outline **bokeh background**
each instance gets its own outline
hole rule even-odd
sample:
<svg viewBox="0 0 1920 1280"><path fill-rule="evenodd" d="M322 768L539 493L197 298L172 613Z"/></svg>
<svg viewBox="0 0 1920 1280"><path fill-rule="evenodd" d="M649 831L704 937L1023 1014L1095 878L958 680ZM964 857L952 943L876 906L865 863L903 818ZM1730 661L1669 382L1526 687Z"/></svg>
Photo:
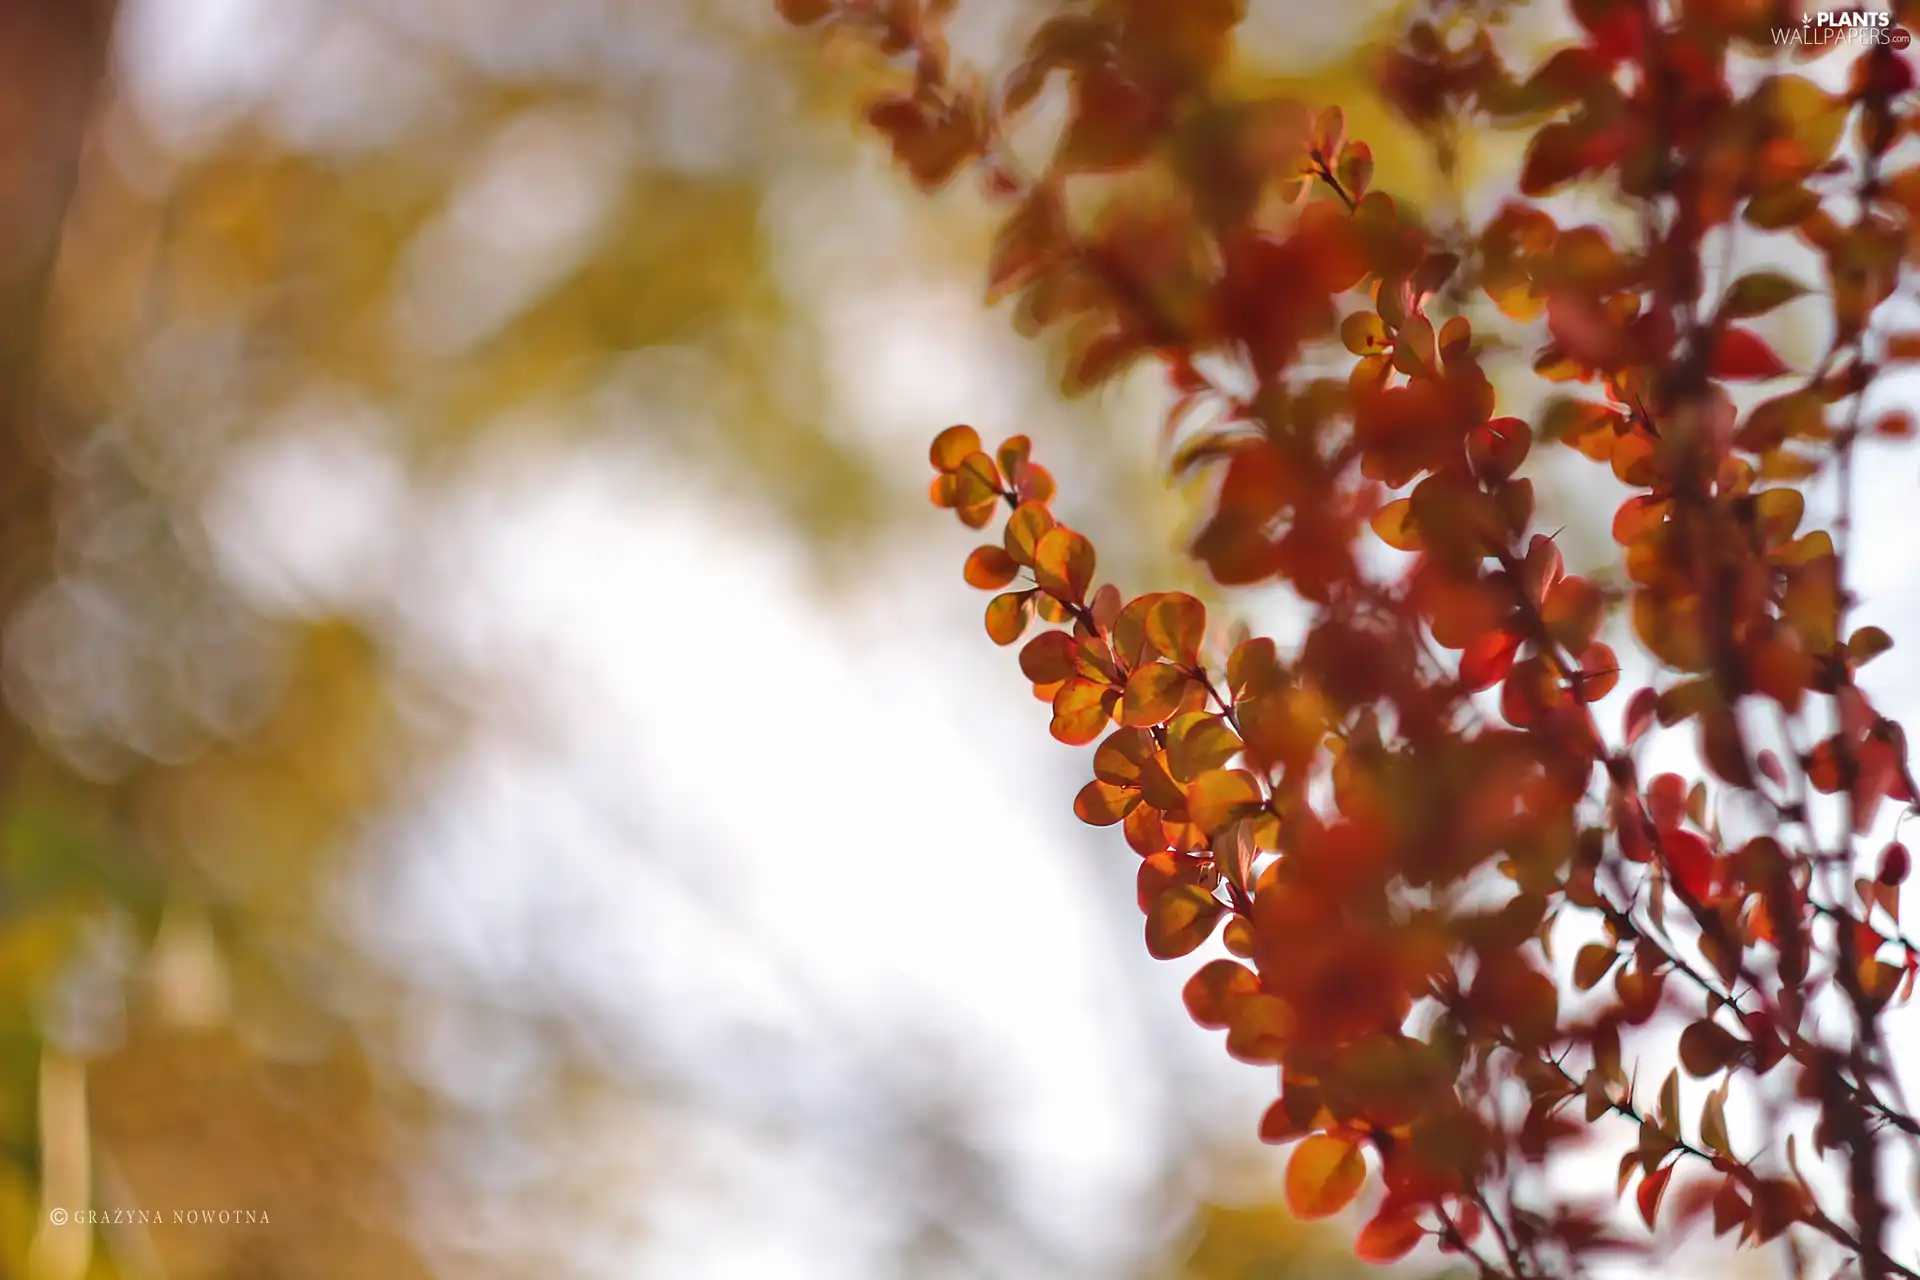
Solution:
<svg viewBox="0 0 1920 1280"><path fill-rule="evenodd" d="M1131 852L1070 815L1086 759L1055 743L958 576L968 538L925 504L926 440L951 421L1031 436L1120 583L1203 590L1178 553L1199 496L1167 489L1156 456L1163 389L1150 370L1092 400L1062 400L1050 355L981 303L981 264L995 226L977 191L917 194L852 122L888 71L863 53L781 28L765 0L7 0L0 17L0 592L6 615L0 807L0 1246L33 1278L952 1277L1251 1280L1356 1274L1343 1231L1302 1228L1279 1207L1280 1159L1252 1139L1273 1084L1187 1021L1177 995L1190 966L1154 964L1140 947ZM1402 15L1368 1L1252 4L1243 72L1347 108L1402 193L1439 198L1425 153L1364 94L1364 50ZM962 57L1004 67L1050 4L965 0L952 36ZM252 1212L266 1222L53 1227L53 1209ZM1518 140L1467 138L1462 173L1517 162ZM1285 603L1253 595L1235 608L1284 621Z"/></svg>

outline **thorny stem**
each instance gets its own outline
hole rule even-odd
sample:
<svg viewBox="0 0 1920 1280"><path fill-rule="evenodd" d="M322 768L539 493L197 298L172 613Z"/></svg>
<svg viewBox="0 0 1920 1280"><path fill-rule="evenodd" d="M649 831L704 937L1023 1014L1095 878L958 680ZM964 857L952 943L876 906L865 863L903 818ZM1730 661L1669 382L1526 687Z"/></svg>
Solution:
<svg viewBox="0 0 1920 1280"><path fill-rule="evenodd" d="M1704 1163L1733 1178L1750 1191L1760 1187L1762 1180L1747 1163L1715 1154L1695 1145L1676 1133L1662 1130L1675 1151ZM1860 1237L1832 1218L1815 1204L1800 1221L1846 1248L1862 1254L1864 1248ZM1510 1039L1503 1037L1501 1042L1512 1051L1541 1062L1557 1073L1569 1085L1568 1101L1585 1095L1584 1082L1567 1070L1559 1060L1522 1049ZM1650 1118L1629 1099L1606 1097L1607 1109L1639 1126L1651 1124ZM1886 1258L1887 1274L1900 1276L1907 1280L1920 1280L1920 1273Z"/></svg>

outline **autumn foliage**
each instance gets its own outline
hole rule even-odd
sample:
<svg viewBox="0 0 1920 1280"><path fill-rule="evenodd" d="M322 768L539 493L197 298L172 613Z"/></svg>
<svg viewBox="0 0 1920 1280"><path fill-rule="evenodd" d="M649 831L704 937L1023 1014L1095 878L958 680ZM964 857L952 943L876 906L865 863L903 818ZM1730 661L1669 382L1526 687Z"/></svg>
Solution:
<svg viewBox="0 0 1920 1280"><path fill-rule="evenodd" d="M1888 332L1882 308L1920 260L1920 125L1905 42L1783 49L1771 33L1802 17L1760 0L1571 0L1564 44L1530 69L1501 52L1504 8L1439 0L1376 59L1376 90L1430 140L1445 172L1462 129L1504 128L1525 136L1524 160L1488 217L1428 225L1346 129L1341 107L1268 98L1230 85L1239 0L1105 0L1050 9L1014 69L992 86L948 56L940 0L780 0L787 19L871 42L905 70L866 114L915 182L932 189L971 169L1007 210L987 273L1023 330L1064 344L1068 390L1091 388L1150 358L1169 376L1172 471L1215 478L1191 552L1221 586L1282 583L1311 607L1311 625L1283 643L1213 626L1199 598L1102 584L1094 545L1051 513L1055 482L1020 434L994 443L959 425L934 439L931 499L987 538L964 566L1061 742L1095 747L1077 816L1119 830L1136 855L1147 950L1168 961L1220 944L1185 986L1187 1010L1238 1059L1280 1069L1261 1137L1290 1147L1285 1186L1299 1216L1330 1216L1369 1193L1358 1253L1392 1261L1430 1237L1492 1276L1575 1274L1599 1255L1651 1251L1690 1231L1847 1262L1865 1277L1917 1276L1890 1248L1896 1220L1920 1195L1897 1152L1920 1134L1899 1088L1881 1019L1912 993L1920 955L1898 924L1909 853L1879 833L1915 796L1904 736L1856 681L1891 638L1849 622L1855 453L1913 433L1904 413L1869 416L1866 395L1884 369L1920 358L1920 334ZM1613 571L1569 574L1556 535L1587 509L1541 510L1523 464L1545 448L1577 449L1613 489ZM1065 88L1068 119L1045 166L1022 165L1008 139L1049 84ZM1548 1174L1561 1157L1616 1140L1621 1211ZM1826 343L1812 367L1793 367L1754 323L1789 305ZM1604 632L1618 618L1657 667L1651 685L1629 689ZM1650 742L1685 734L1701 776L1642 772ZM1735 270L1773 243L1813 254L1817 284L1777 267ZM1488 367L1502 350L1526 351L1514 387L1498 393ZM1605 223L1577 223L1566 196L1604 197ZM1839 495L1827 527L1807 527L1816 484Z"/></svg>

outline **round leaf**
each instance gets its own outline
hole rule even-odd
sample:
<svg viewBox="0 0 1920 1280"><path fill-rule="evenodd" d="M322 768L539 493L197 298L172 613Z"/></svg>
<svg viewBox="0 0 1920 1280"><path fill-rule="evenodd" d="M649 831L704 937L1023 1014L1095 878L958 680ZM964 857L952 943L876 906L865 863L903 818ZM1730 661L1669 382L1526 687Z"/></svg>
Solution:
<svg viewBox="0 0 1920 1280"><path fill-rule="evenodd" d="M1204 888L1190 884L1176 887L1160 895L1149 908L1145 929L1147 949L1152 958L1163 960L1175 959L1191 953L1208 939L1226 911L1225 907Z"/></svg>
<svg viewBox="0 0 1920 1280"><path fill-rule="evenodd" d="M1355 1144L1324 1134L1314 1134L1303 1140L1294 1150L1289 1160L1285 1178L1285 1191L1289 1209L1298 1219L1311 1220L1328 1217L1345 1208L1357 1195L1364 1183L1366 1170L1364 1158Z"/></svg>
<svg viewBox="0 0 1920 1280"><path fill-rule="evenodd" d="M970 585L983 590L1000 590L1013 581L1018 574L1019 566L1003 548L985 544L975 549L968 557L964 567L965 580Z"/></svg>
<svg viewBox="0 0 1920 1280"><path fill-rule="evenodd" d="M1082 603L1092 583L1095 569L1095 553L1091 544L1082 534L1058 525L1046 532L1037 542L1034 552L1034 572L1041 589L1061 601L1076 604Z"/></svg>
<svg viewBox="0 0 1920 1280"><path fill-rule="evenodd" d="M981 450L981 439L973 427L965 425L954 425L939 433L935 438L930 449L930 462L940 472L951 472L957 470L965 459Z"/></svg>
<svg viewBox="0 0 1920 1280"><path fill-rule="evenodd" d="M1079 746L1091 743L1103 733L1111 722L1113 711L1120 698L1119 691L1106 684L1088 680L1071 679L1062 686L1054 700L1054 716L1049 730L1056 739L1069 745Z"/></svg>
<svg viewBox="0 0 1920 1280"><path fill-rule="evenodd" d="M1199 1026L1211 1029L1224 1029L1229 1025L1235 1005L1260 993L1259 979L1249 968L1233 960L1219 959L1210 962L1193 975L1183 989L1183 1000L1190 1015Z"/></svg>
<svg viewBox="0 0 1920 1280"><path fill-rule="evenodd" d="M990 601L985 614L985 624L988 635L997 645L1008 646L1018 641L1031 620L1034 590L1003 593Z"/></svg>
<svg viewBox="0 0 1920 1280"><path fill-rule="evenodd" d="M1129 726L1144 726L1161 724L1175 713L1192 682L1185 671L1170 664L1157 662L1136 669L1127 681L1121 709L1121 724Z"/></svg>
<svg viewBox="0 0 1920 1280"><path fill-rule="evenodd" d="M1016 563L1025 567L1032 567L1037 544L1042 536L1055 527L1055 522L1050 512L1041 502L1022 502L1009 518L1004 537L1005 550Z"/></svg>
<svg viewBox="0 0 1920 1280"><path fill-rule="evenodd" d="M1204 605L1193 596L1183 593L1166 593L1157 597L1146 613L1144 627L1147 641L1159 655L1171 661L1191 666L1197 663L1205 629L1206 615Z"/></svg>

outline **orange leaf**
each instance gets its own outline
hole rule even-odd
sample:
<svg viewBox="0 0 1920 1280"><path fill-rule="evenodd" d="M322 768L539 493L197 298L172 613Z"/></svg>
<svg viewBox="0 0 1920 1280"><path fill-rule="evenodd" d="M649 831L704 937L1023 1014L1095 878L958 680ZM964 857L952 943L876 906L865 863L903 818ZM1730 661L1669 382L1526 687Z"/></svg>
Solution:
<svg viewBox="0 0 1920 1280"><path fill-rule="evenodd" d="M1265 1143L1282 1144L1294 1141L1303 1136L1307 1129L1306 1121L1297 1117L1286 1096L1272 1104L1263 1116L1258 1130L1260 1140ZM1289 1098L1293 1091L1289 1089Z"/></svg>
<svg viewBox="0 0 1920 1280"><path fill-rule="evenodd" d="M1663 523L1672 504L1671 499L1656 498L1649 495L1640 495L1626 500L1618 510L1612 523L1612 537L1618 545L1626 546L1635 542L1647 531Z"/></svg>
<svg viewBox="0 0 1920 1280"><path fill-rule="evenodd" d="M1150 593L1135 598L1125 604L1114 620L1112 628L1112 648L1118 660L1130 668L1139 665L1147 645L1146 617L1159 597L1159 593Z"/></svg>
<svg viewBox="0 0 1920 1280"><path fill-rule="evenodd" d="M1713 377L1729 380L1764 380L1778 377L1790 372L1789 368L1764 340L1748 330L1736 327L1730 327L1723 331L1714 349L1710 370Z"/></svg>
<svg viewBox="0 0 1920 1280"><path fill-rule="evenodd" d="M1060 631L1049 631L1036 636L1023 647L1019 656L1019 663L1022 673L1036 685L1052 684L1066 680L1074 674L1077 645L1070 634Z"/></svg>
<svg viewBox="0 0 1920 1280"><path fill-rule="evenodd" d="M1039 464L1029 463L1022 468L1016 484L1016 492L1021 502L1046 503L1054 497L1056 490L1055 482L1050 472Z"/></svg>
<svg viewBox="0 0 1920 1280"><path fill-rule="evenodd" d="M1174 888L1160 895L1149 908L1145 928L1147 950L1153 958L1163 960L1175 959L1193 952L1208 939L1226 911L1225 907L1204 888L1190 884Z"/></svg>
<svg viewBox="0 0 1920 1280"><path fill-rule="evenodd" d="M1406 1256L1418 1243L1425 1233L1412 1211L1401 1209L1391 1211L1383 1210L1363 1227L1356 1241L1355 1252L1357 1258L1370 1263L1383 1264L1394 1262Z"/></svg>
<svg viewBox="0 0 1920 1280"><path fill-rule="evenodd" d="M1005 551L1017 564L1032 568L1036 546L1042 536L1055 527L1055 522L1049 510L1039 501L1027 501L1020 504L1009 518L1004 538Z"/></svg>
<svg viewBox="0 0 1920 1280"><path fill-rule="evenodd" d="M957 507L957 514L963 525L972 529L982 529L991 523L998 509L998 502L992 494L975 500L962 500ZM954 473L956 477L962 476L966 473Z"/></svg>
<svg viewBox="0 0 1920 1280"><path fill-rule="evenodd" d="M971 426L956 425L944 430L935 437L930 449L930 462L940 472L951 472L957 470L965 459L982 448L979 434Z"/></svg>
<svg viewBox="0 0 1920 1280"><path fill-rule="evenodd" d="M1036 593L1032 590L1005 593L995 597L988 605L985 616L985 624L988 635L997 645L1008 646L1018 641L1031 620L1033 600Z"/></svg>
<svg viewBox="0 0 1920 1280"><path fill-rule="evenodd" d="M975 549L966 560L964 567L965 580L970 585L983 590L999 590L1013 581L1018 574L1019 566L1004 549L990 545L984 545Z"/></svg>
<svg viewBox="0 0 1920 1280"><path fill-rule="evenodd" d="M810 25L826 17L832 10L831 0L776 0L776 10L785 21L798 26Z"/></svg>
<svg viewBox="0 0 1920 1280"><path fill-rule="evenodd" d="M1123 728L1110 735L1095 752L1094 769L1096 777L1103 781L1122 786L1138 786L1147 763L1153 759L1156 749L1153 739L1144 729Z"/></svg>
<svg viewBox="0 0 1920 1280"><path fill-rule="evenodd" d="M1325 1134L1314 1134L1303 1140L1291 1154L1285 1177L1285 1191L1289 1209L1299 1219L1310 1220L1328 1217L1344 1208L1356 1197L1364 1182L1366 1173L1365 1161L1358 1147L1351 1143Z"/></svg>
<svg viewBox="0 0 1920 1280"><path fill-rule="evenodd" d="M1080 679L1071 679L1062 686L1054 701L1054 715L1049 730L1056 739L1069 745L1080 746L1093 742L1110 724L1113 711L1120 698L1119 691L1104 683Z"/></svg>
<svg viewBox="0 0 1920 1280"><path fill-rule="evenodd" d="M1167 750L1169 769L1176 781L1188 784L1202 774L1220 767L1241 750L1242 744L1223 716L1199 713L1178 716L1168 725Z"/></svg>
<svg viewBox="0 0 1920 1280"><path fill-rule="evenodd" d="M1552 638L1574 653L1578 653L1592 643L1600 628L1606 604L1600 591L1589 579L1567 576L1548 590L1541 604L1541 618Z"/></svg>
<svg viewBox="0 0 1920 1280"><path fill-rule="evenodd" d="M1122 702L1121 723L1128 726L1148 726L1162 723L1172 716L1179 706L1191 682L1191 678L1180 668L1167 663L1156 662L1136 669L1127 682Z"/></svg>
<svg viewBox="0 0 1920 1280"><path fill-rule="evenodd" d="M1145 613L1144 624L1146 640L1159 655L1171 661L1191 666L1197 664L1205 629L1206 615L1204 605L1193 596L1178 592L1159 595Z"/></svg>
<svg viewBox="0 0 1920 1280"><path fill-rule="evenodd" d="M1082 636L1075 647L1073 655L1074 674L1106 684L1118 686L1123 682L1106 643L1098 634ZM1076 634L1081 634L1080 629L1076 627Z"/></svg>
<svg viewBox="0 0 1920 1280"><path fill-rule="evenodd" d="M1244 770L1218 769L1202 775L1189 786L1186 793L1189 813L1194 823L1209 834L1218 831L1263 803L1263 793L1253 775Z"/></svg>
<svg viewBox="0 0 1920 1280"><path fill-rule="evenodd" d="M1411 498L1401 498L1389 503L1373 515L1370 525L1379 538L1390 547L1403 552L1419 552L1424 545L1413 517Z"/></svg>
<svg viewBox="0 0 1920 1280"><path fill-rule="evenodd" d="M1052 596L1037 591L1034 603L1036 615L1044 622L1056 625L1066 624L1074 620L1070 608Z"/></svg>
<svg viewBox="0 0 1920 1280"><path fill-rule="evenodd" d="M1123 820L1126 815L1139 801L1139 792L1134 789L1117 786L1096 779L1087 783L1078 794L1074 802L1074 812L1083 822L1093 826L1110 826Z"/></svg>
<svg viewBox="0 0 1920 1280"><path fill-rule="evenodd" d="M1193 975L1183 988L1183 999L1189 1013L1200 1026L1211 1029L1224 1029L1230 1024L1233 1009L1238 1003L1259 994L1261 989L1258 977L1247 967L1233 960L1219 959L1210 962Z"/></svg>
<svg viewBox="0 0 1920 1280"><path fill-rule="evenodd" d="M1229 1055L1241 1062L1257 1065L1278 1064L1297 1032L1297 1018L1291 1006L1272 995L1258 994L1238 1003L1232 1010L1226 1047Z"/></svg>
<svg viewBox="0 0 1920 1280"><path fill-rule="evenodd" d="M1159 811L1146 803L1134 807L1123 821L1123 833L1129 847L1143 858L1149 858L1164 853L1169 847L1166 829Z"/></svg>
<svg viewBox="0 0 1920 1280"><path fill-rule="evenodd" d="M1036 544L1034 552L1034 568L1036 580L1044 591L1062 601L1075 604L1082 603L1092 582L1095 568L1095 552L1090 542L1082 534L1062 526L1057 526L1045 533Z"/></svg>

